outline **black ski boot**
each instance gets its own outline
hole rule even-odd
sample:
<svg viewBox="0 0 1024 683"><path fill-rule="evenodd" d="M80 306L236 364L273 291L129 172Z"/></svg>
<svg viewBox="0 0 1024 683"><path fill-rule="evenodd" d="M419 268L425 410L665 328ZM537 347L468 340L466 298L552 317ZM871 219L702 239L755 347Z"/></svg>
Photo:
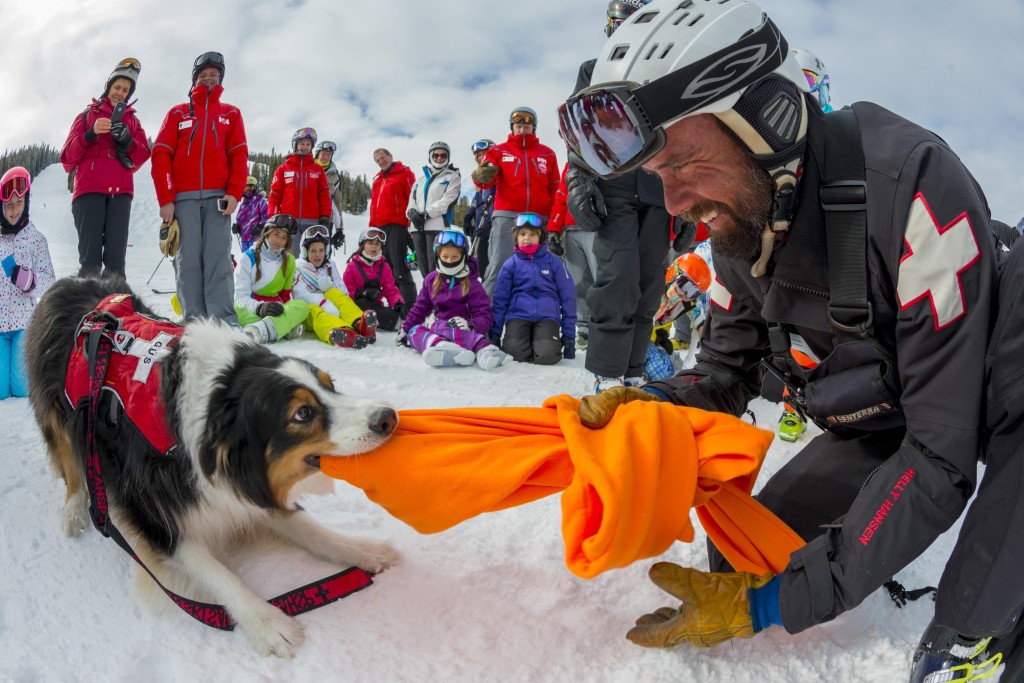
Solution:
<svg viewBox="0 0 1024 683"><path fill-rule="evenodd" d="M1000 654L990 656L988 650L991 637L968 637L960 635L948 628L937 625L933 620L927 628L914 654L910 679L910 683L964 683L987 680L997 671L1002 658Z"/></svg>

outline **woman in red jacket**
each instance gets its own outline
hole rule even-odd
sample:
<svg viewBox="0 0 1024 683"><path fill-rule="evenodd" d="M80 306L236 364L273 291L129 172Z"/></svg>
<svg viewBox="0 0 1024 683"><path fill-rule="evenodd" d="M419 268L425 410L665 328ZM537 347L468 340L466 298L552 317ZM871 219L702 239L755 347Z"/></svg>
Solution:
<svg viewBox="0 0 1024 683"><path fill-rule="evenodd" d="M151 156L144 131L129 100L134 92L141 67L138 59L128 58L121 61L108 77L101 98L95 100L75 119L62 150L60 160L66 172L75 172L72 211L79 238L79 276L98 275L102 270L124 276L129 221L134 188L133 175Z"/></svg>
<svg viewBox="0 0 1024 683"><path fill-rule="evenodd" d="M317 133L312 127L299 128L293 135L291 143L292 154L275 171L268 198L268 216L280 213L289 214L297 219L299 234L312 225L331 226L331 198L325 170L317 163L312 153L317 140ZM293 240L292 251L297 258L301 240Z"/></svg>

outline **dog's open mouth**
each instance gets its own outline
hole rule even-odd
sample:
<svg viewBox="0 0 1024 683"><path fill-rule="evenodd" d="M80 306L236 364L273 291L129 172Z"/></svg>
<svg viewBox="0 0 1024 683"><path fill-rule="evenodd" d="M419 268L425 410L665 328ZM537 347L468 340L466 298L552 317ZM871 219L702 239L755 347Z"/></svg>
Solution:
<svg viewBox="0 0 1024 683"><path fill-rule="evenodd" d="M321 456L317 454L313 454L307 455L304 459L307 464L308 465L313 468L319 470L320 466Z"/></svg>

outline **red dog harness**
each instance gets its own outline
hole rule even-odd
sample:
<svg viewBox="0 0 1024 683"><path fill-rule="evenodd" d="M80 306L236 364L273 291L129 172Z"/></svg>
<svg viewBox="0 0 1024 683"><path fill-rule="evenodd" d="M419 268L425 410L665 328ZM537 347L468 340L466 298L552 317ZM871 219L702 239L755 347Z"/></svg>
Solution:
<svg viewBox="0 0 1024 683"><path fill-rule="evenodd" d="M109 518L96 434L97 414L102 392L111 391L122 412L120 418L129 420L159 457L176 458L177 440L166 422L164 406L160 399L160 361L171 349L184 332L184 327L167 321L152 318L136 312L130 294L115 294L105 298L79 323L65 381L65 393L72 410L87 410L86 479L90 496L90 516L100 533L111 538L138 562L175 604L198 621L218 629L233 630L234 623L224 606L196 601L181 596L164 587L137 555ZM304 613L338 600L371 584L371 576L359 567L351 567L331 576L288 592L268 601L290 616Z"/></svg>

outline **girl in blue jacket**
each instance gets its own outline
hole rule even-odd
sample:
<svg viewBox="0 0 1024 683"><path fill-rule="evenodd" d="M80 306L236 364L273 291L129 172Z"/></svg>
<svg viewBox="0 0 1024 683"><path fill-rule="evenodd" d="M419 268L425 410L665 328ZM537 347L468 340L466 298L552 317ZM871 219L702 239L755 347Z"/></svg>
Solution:
<svg viewBox="0 0 1024 683"><path fill-rule="evenodd" d="M548 365L557 363L562 357L570 359L575 357L576 301L574 283L562 261L549 252L545 243L546 234L542 217L533 213L521 213L516 218L513 231L515 251L501 267L495 286L492 304L494 319L491 335L494 340L500 338L504 327L501 348L516 361Z"/></svg>

